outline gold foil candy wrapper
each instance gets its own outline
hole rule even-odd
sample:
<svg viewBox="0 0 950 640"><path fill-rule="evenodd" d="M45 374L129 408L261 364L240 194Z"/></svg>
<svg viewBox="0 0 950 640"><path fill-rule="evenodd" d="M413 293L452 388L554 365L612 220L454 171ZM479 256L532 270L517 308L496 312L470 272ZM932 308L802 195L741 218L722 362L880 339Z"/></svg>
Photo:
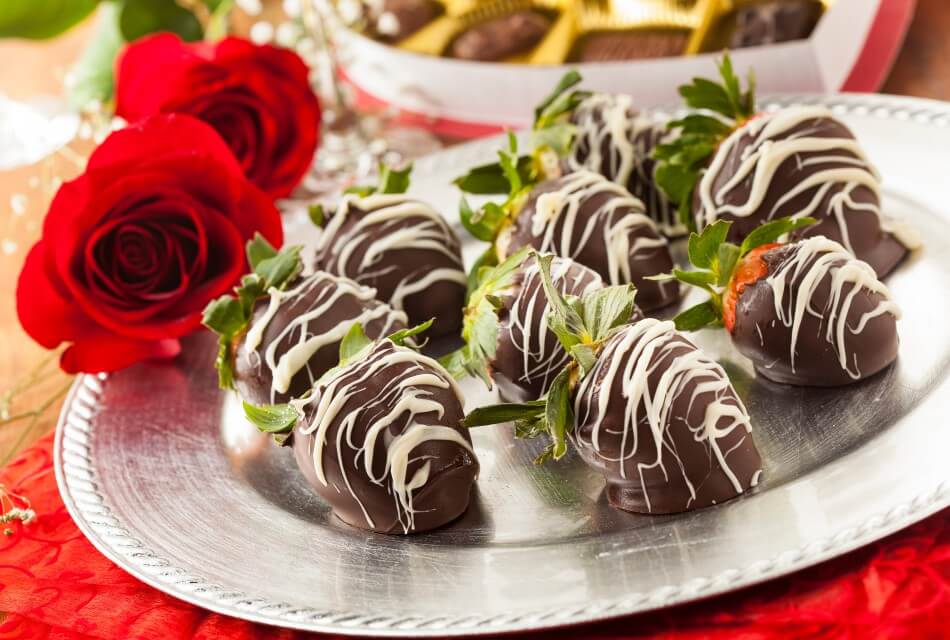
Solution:
<svg viewBox="0 0 950 640"><path fill-rule="evenodd" d="M395 42L395 46L414 53L477 60L550 65L572 62L630 60L692 54L745 46L743 39L773 37L767 17L793 15L795 6L802 6L809 31L823 12L834 0L438 0L439 15L410 35ZM505 18L518 20L537 31L544 20L548 23L536 42L518 51L504 51L505 46L513 47L510 22L505 26ZM480 42L490 54L492 45L498 57L482 58L472 54L471 42ZM387 2L409 2L425 0L373 0ZM469 42L460 41L467 33Z"/></svg>

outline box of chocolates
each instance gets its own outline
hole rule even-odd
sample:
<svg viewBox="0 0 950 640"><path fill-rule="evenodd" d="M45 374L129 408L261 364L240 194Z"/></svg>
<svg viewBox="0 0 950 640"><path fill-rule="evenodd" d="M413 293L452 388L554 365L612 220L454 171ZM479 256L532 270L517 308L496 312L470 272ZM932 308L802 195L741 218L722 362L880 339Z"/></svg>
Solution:
<svg viewBox="0 0 950 640"><path fill-rule="evenodd" d="M675 87L709 67L711 57L728 48L741 72L754 65L760 92L833 92L845 89L876 90L898 49L912 13L914 0L336 0L337 13L347 28L338 29L344 73L362 102L384 104L398 109L402 115L449 136L470 137L529 125L525 117L569 68L577 68L593 90L632 95L640 107L666 105L676 99Z"/></svg>

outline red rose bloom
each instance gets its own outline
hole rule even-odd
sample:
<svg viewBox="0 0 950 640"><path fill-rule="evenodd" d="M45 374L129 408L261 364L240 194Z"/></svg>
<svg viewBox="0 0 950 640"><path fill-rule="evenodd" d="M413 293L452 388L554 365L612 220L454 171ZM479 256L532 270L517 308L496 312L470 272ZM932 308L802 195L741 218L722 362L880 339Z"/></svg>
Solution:
<svg viewBox="0 0 950 640"><path fill-rule="evenodd" d="M62 355L61 367L68 372L98 372L118 369L146 358L175 356L180 349L177 338L199 327L202 309L209 301L231 289L246 269L244 243L258 231L274 245L282 243L281 217L268 196L248 181L228 148L211 127L184 114L152 117L109 136L91 156L84 174L60 187L45 218L42 237L29 253L17 284L17 310L22 327L40 344L51 349L63 342L73 343Z"/></svg>
<svg viewBox="0 0 950 640"><path fill-rule="evenodd" d="M271 46L258 46L239 38L226 38L217 43L184 43L174 34L159 34L141 39L128 47L119 60L116 78L116 113L129 121L160 113L178 112L192 115L211 124L228 144L250 180L274 198L285 196L298 184L310 166L317 146L321 113L318 101L309 84L307 67L295 52Z"/></svg>

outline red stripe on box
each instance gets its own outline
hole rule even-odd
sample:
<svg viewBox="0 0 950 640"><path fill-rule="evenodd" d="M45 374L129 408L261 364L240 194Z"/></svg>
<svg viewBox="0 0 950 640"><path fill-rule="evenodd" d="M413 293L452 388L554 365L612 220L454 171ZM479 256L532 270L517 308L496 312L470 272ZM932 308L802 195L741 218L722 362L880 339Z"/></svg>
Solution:
<svg viewBox="0 0 950 640"><path fill-rule="evenodd" d="M865 43L841 89L846 92L877 92L885 81L898 54L911 22L917 0L881 0L878 11L869 31Z"/></svg>

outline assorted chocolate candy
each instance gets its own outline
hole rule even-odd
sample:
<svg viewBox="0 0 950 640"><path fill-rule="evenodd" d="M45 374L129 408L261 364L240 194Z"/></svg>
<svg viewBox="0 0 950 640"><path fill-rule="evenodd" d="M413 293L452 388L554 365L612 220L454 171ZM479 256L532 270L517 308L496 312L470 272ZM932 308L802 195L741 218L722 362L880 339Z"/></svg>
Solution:
<svg viewBox="0 0 950 640"><path fill-rule="evenodd" d="M575 0L486 0L478 2L456 0L337 0L336 4L344 23L378 40L412 52L474 61L549 64L641 60L776 43L809 37L826 7L822 0L748 0L738 3L731 0L652 0L638 3L632 11L623 3L580 2Z"/></svg>
<svg viewBox="0 0 950 640"><path fill-rule="evenodd" d="M405 312L411 326L435 319L430 337L456 335L460 331L467 281L462 262L460 241L444 216L427 204L401 192L408 187L408 170L397 174L384 169L380 187L345 195L333 214L321 221L322 230L316 251L315 267L353 280L376 290L376 297L398 310Z"/></svg>

